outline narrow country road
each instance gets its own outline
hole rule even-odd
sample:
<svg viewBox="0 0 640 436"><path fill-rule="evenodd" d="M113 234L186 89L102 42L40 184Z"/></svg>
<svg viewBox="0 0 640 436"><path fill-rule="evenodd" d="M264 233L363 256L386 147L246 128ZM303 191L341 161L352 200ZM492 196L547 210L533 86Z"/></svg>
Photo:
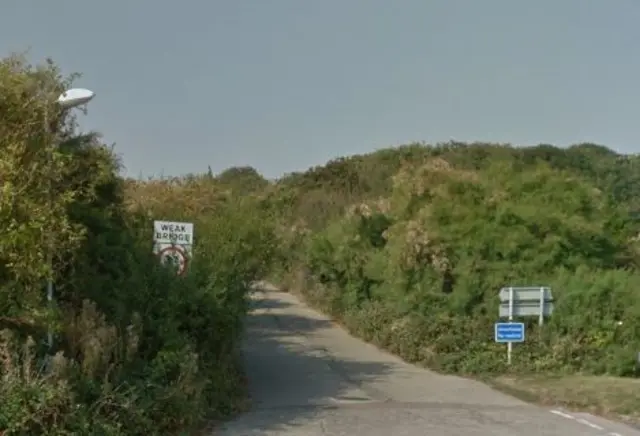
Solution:
<svg viewBox="0 0 640 436"><path fill-rule="evenodd" d="M254 309L248 319L248 331L244 350L252 400L252 410L221 428L216 434L224 436L422 436L426 435L467 436L640 436L637 430L590 415L568 414L530 405L498 392L476 381L441 375L413 366L352 337L324 316L308 308L292 295L274 291L263 291L254 294Z"/></svg>

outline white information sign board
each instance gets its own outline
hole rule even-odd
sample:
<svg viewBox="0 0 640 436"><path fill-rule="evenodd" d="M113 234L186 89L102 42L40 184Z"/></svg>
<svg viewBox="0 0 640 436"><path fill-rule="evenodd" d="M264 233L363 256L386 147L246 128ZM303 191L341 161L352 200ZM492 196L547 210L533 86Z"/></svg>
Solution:
<svg viewBox="0 0 640 436"><path fill-rule="evenodd" d="M193 239L194 227L192 223L161 221L154 221L154 243L170 243L182 245L193 245Z"/></svg>

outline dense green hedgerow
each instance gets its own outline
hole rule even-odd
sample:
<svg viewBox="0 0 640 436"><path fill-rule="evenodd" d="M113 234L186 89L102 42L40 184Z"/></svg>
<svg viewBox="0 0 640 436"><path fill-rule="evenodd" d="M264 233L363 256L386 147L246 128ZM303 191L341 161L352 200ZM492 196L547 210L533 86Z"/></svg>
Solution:
<svg viewBox="0 0 640 436"><path fill-rule="evenodd" d="M53 63L34 68L18 56L0 60L0 225L4 231L0 243L0 433L4 435L174 435L194 429L208 416L223 417L234 411L243 397L241 371L237 366L237 352L248 284L263 273L271 232L251 198L236 199L217 181L205 176L168 181L124 181L118 175L118 163L110 150L100 143L96 134L77 135L71 113L56 108L55 99L71 82L62 78ZM196 223L196 251L188 276L181 278L159 264L152 253L152 219L183 220ZM48 327L55 331L54 357L45 368L47 349L44 343ZM51 276L55 283L55 304L50 308L45 299L45 281ZM50 248L56 252L49 263Z"/></svg>
<svg viewBox="0 0 640 436"><path fill-rule="evenodd" d="M447 372L480 373L506 370L504 347L493 343L493 324L498 318L498 290L504 286L550 285L556 298L556 310L543 329L528 319L527 343L518 346L511 371L579 372L631 376L636 375L636 356L640 348L638 286L640 282L637 215L640 186L639 158L615 154L604 147L588 144L562 149L545 145L520 149L504 145L447 143L437 146L413 145L339 160L281 179L269 195L280 216L281 262L274 267L274 276L294 281L308 300L343 321L352 331L409 359Z"/></svg>

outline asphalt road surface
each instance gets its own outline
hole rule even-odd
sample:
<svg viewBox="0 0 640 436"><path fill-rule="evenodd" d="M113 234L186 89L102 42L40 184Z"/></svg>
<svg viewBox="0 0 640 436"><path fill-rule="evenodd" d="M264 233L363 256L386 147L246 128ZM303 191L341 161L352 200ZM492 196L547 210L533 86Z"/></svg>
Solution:
<svg viewBox="0 0 640 436"><path fill-rule="evenodd" d="M215 434L225 436L419 436L427 435L466 436L640 436L640 432L623 425L585 414L577 414L533 406L496 391L481 383L457 377L440 375L407 363L351 336L324 316L308 308L292 295L274 291L265 291L254 294L254 309L249 317L244 352L252 402L252 410L219 429Z"/></svg>

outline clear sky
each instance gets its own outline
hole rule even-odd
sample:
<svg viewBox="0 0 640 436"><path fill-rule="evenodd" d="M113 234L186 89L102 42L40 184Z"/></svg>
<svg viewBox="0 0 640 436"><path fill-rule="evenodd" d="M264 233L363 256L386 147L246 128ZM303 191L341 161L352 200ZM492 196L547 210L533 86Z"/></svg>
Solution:
<svg viewBox="0 0 640 436"><path fill-rule="evenodd" d="M252 165L269 178L309 167L333 158L413 141L478 140L533 145L541 142L565 145L585 141L596 142L624 152L640 152L640 0L73 0L0 0L0 56L29 49L34 62L50 56L66 70L84 73L77 85L97 92L81 127L101 131L108 143L114 142L130 176L204 172L209 164L215 172L237 165Z"/></svg>

